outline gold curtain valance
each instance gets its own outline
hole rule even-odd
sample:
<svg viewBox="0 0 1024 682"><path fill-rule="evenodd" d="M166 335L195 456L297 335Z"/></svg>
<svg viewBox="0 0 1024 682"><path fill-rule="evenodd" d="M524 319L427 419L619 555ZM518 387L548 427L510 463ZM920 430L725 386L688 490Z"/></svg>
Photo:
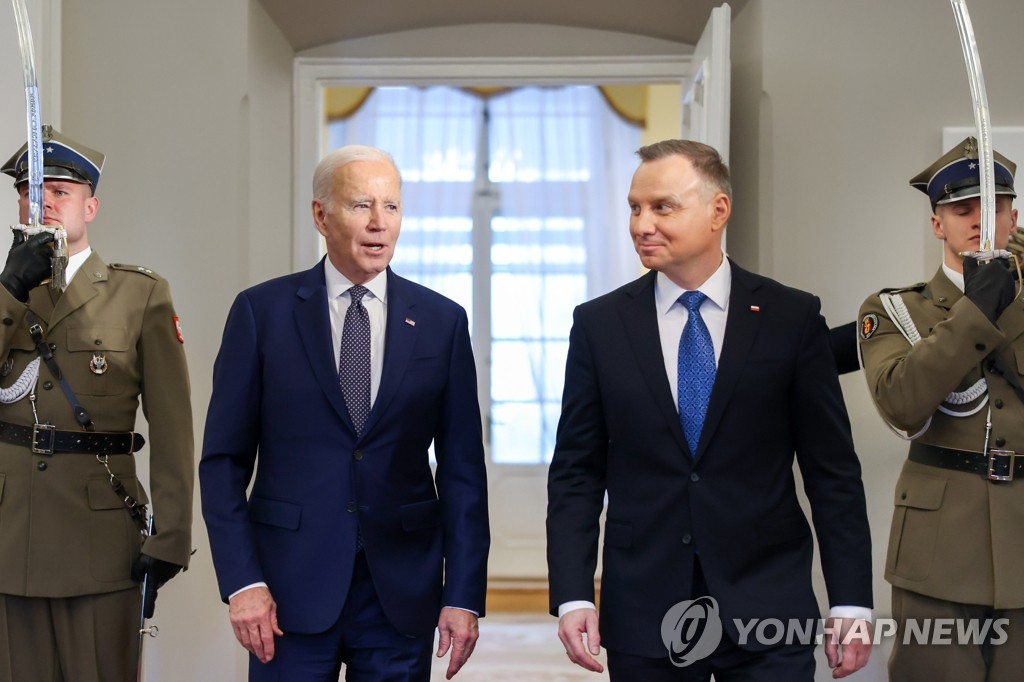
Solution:
<svg viewBox="0 0 1024 682"><path fill-rule="evenodd" d="M643 128L647 122L647 85L620 85L618 86L597 86L600 92L612 110L628 123ZM349 118L361 108L373 91L371 87L329 87L324 90L325 119L328 123ZM496 86L460 88L466 92L485 99L513 91L516 88Z"/></svg>

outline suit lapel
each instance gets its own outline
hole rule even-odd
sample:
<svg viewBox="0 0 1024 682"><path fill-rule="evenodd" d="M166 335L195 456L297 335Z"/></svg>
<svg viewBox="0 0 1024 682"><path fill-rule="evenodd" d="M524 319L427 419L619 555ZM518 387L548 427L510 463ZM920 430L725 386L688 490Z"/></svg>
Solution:
<svg viewBox="0 0 1024 682"><path fill-rule="evenodd" d="M410 359L417 335L415 305L415 301L412 290L407 281L396 275L389 267L386 272L387 278L387 292L385 346L381 379L377 394L364 427L364 433L369 432L379 420L398 391Z"/></svg>
<svg viewBox="0 0 1024 682"><path fill-rule="evenodd" d="M698 446L697 459L703 454L711 437L722 418L730 398L741 376L744 365L756 338L759 325L759 307L761 303L757 298L757 290L760 284L753 276L730 261L732 280L725 335L717 369L715 382Z"/></svg>
<svg viewBox="0 0 1024 682"><path fill-rule="evenodd" d="M626 298L619 312L632 351L643 378L665 420L672 425L671 430L680 448L685 452L689 451L682 429L677 409L673 401L661 346L654 292L656 272L652 271L626 289Z"/></svg>
<svg viewBox="0 0 1024 682"><path fill-rule="evenodd" d="M318 265L307 271L305 278L296 292L299 301L294 310L294 316L299 337L314 374L329 402L350 428L354 429L341 390L337 369L334 365L334 352L326 285L323 268L323 259Z"/></svg>

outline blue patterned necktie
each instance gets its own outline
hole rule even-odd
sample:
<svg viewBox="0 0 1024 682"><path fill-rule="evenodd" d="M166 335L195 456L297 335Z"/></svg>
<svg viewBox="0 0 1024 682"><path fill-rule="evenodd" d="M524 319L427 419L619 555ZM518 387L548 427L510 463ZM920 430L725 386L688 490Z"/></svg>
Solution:
<svg viewBox="0 0 1024 682"><path fill-rule="evenodd" d="M340 349L339 378L346 405L357 434L361 434L370 409L370 327L368 313L361 300L369 290L356 284L348 290L351 297L351 303L346 312Z"/></svg>
<svg viewBox="0 0 1024 682"><path fill-rule="evenodd" d="M714 383L716 372L714 349L709 332L698 310L707 297L699 291L688 291L677 299L686 307L689 316L680 338L678 354L678 401L681 424L692 456L695 456Z"/></svg>

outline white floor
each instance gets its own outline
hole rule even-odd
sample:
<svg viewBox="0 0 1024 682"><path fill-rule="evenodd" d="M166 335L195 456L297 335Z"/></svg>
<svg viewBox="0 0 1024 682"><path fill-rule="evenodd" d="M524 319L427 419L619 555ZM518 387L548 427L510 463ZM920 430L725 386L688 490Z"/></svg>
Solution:
<svg viewBox="0 0 1024 682"><path fill-rule="evenodd" d="M457 682L599 682L608 680L607 673L597 674L579 668L569 662L557 637L557 621L551 616L527 614L494 614L479 621L481 635L474 653L469 662L453 680ZM884 645L873 651L868 667L847 679L853 682L885 682L886 676L885 662L888 655L888 647ZM832 678L819 647L816 682L824 682ZM432 682L444 681L447 663L446 659L435 661L432 673Z"/></svg>

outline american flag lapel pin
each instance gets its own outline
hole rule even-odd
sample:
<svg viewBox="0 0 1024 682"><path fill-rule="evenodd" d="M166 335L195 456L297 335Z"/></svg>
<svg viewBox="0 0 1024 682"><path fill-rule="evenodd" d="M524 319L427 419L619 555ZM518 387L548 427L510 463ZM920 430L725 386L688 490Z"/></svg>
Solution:
<svg viewBox="0 0 1024 682"><path fill-rule="evenodd" d="M404 321L408 325L413 327L417 324L416 323L413 319L407 317Z"/></svg>
<svg viewBox="0 0 1024 682"><path fill-rule="evenodd" d="M751 305L750 307L750 311L755 313L760 312L761 309L759 305Z"/></svg>

